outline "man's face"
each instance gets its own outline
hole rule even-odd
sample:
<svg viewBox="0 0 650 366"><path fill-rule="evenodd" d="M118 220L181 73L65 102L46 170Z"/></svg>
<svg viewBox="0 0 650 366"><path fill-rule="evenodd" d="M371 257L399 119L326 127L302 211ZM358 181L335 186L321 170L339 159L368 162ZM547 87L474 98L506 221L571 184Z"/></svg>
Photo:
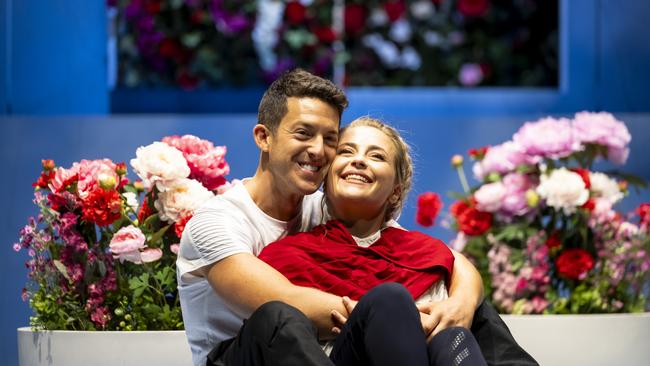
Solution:
<svg viewBox="0 0 650 366"><path fill-rule="evenodd" d="M315 192L320 186L327 172L335 153L338 141L339 117L337 110L328 104L318 99L288 97L287 102L287 113L281 121L275 133L271 135L269 147L269 167L278 188L288 193L306 195Z"/></svg>

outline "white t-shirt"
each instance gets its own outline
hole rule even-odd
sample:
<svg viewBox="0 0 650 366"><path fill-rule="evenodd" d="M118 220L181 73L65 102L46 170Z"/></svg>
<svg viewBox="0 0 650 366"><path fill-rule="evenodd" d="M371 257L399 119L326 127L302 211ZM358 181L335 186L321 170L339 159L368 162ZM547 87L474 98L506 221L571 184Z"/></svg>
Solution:
<svg viewBox="0 0 650 366"><path fill-rule="evenodd" d="M242 182L236 182L233 187L226 192L211 199L200 208L188 222L181 238L179 255L177 261L177 281L186 333L195 365L204 365L209 351L219 342L236 336L243 323L243 318L240 314L248 316L242 309L232 309L213 291L206 278L190 273L232 255L240 253L248 253L258 256L265 246L285 236L289 232L306 231L321 223L322 217L321 201L323 193L319 192L304 197L300 213L292 220L288 222L277 220L267 215L256 205Z"/></svg>

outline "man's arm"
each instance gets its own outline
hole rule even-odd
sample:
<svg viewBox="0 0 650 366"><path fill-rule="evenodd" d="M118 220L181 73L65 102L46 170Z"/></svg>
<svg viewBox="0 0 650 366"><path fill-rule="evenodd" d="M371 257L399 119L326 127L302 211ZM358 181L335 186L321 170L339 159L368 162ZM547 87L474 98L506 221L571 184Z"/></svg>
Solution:
<svg viewBox="0 0 650 366"><path fill-rule="evenodd" d="M284 302L297 308L313 321L318 329L319 338L324 340L334 338L332 330L334 326L331 313L333 309L342 313L346 311L341 298L315 289L297 286L293 285L286 277L270 266L253 255L248 253L239 253L220 260L207 269L207 278L215 292L235 310L239 309L244 311L241 316L248 317L253 311L266 302L275 300Z"/></svg>
<svg viewBox="0 0 650 366"><path fill-rule="evenodd" d="M423 327L426 333L431 337L440 331L453 326L460 326L468 328L471 326L475 310L481 304L483 297L483 288L481 276L471 262L462 254L452 250L455 259L450 288L448 290L449 298L439 302L432 302L418 306L420 311L430 315L422 318Z"/></svg>

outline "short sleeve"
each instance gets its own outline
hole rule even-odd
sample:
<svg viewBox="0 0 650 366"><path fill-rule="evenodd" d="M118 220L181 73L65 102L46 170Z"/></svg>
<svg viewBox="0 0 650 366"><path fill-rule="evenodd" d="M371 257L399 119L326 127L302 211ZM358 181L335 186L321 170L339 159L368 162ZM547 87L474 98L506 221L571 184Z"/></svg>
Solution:
<svg viewBox="0 0 650 366"><path fill-rule="evenodd" d="M181 278L189 272L193 271L235 254L242 253L253 253L255 239L250 231L251 226L243 215L238 215L236 210L229 209L227 203L219 207L211 207L198 210L188 222L182 235L177 263L178 273Z"/></svg>

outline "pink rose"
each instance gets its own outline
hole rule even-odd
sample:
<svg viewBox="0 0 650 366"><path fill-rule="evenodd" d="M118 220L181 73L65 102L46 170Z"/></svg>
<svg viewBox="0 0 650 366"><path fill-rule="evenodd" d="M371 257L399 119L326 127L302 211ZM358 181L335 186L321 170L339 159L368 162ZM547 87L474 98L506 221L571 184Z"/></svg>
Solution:
<svg viewBox="0 0 650 366"><path fill-rule="evenodd" d="M140 253L141 257L141 261L144 263L148 263L153 262L159 260L162 256L162 250L159 248L148 248L146 249Z"/></svg>
<svg viewBox="0 0 650 366"><path fill-rule="evenodd" d="M119 258L122 262L125 260L137 263L139 256L139 250L145 248L145 237L141 230L130 224L129 226L121 228L112 238L109 246L114 258Z"/></svg>
<svg viewBox="0 0 650 366"><path fill-rule="evenodd" d="M170 136L163 138L163 142L181 151L190 169L190 173L189 178L198 180L209 190L213 190L226 183L224 176L229 174L230 170L229 166L225 159L225 155L227 151L226 146L219 146L215 147L210 141L204 140L192 135L185 135L183 136Z"/></svg>
<svg viewBox="0 0 650 366"><path fill-rule="evenodd" d="M499 182L485 184L476 191L473 196L476 201L476 206L478 210L488 212L496 212L501 208L502 202L506 196L506 191L503 183Z"/></svg>

